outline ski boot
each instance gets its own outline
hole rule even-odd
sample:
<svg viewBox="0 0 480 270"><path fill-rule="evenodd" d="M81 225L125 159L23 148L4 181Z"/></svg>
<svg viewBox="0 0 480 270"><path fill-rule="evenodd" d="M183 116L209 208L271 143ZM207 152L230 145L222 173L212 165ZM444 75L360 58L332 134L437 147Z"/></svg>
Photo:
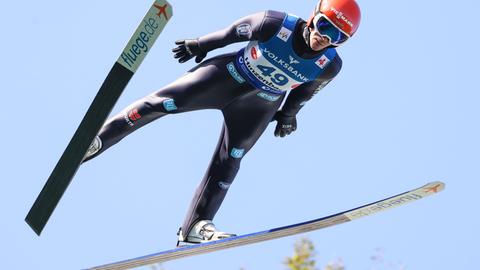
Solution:
<svg viewBox="0 0 480 270"><path fill-rule="evenodd" d="M86 154L85 155L83 161L90 159L93 156L102 148L102 142L99 136L97 135L89 147Z"/></svg>
<svg viewBox="0 0 480 270"><path fill-rule="evenodd" d="M181 228L178 233L178 237L177 246L178 247L197 244L209 242L223 239L236 236L236 234L227 233L218 231L214 224L209 220L203 220L196 223L190 232L186 237L183 234Z"/></svg>

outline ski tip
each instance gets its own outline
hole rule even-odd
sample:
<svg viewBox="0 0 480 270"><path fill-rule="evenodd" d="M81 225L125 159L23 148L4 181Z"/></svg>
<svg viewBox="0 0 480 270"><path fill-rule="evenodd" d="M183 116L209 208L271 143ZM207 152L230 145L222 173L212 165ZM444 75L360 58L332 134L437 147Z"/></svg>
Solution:
<svg viewBox="0 0 480 270"><path fill-rule="evenodd" d="M173 15L173 6L166 0L155 0L153 6L158 9L158 16L163 15L166 21L169 21Z"/></svg>
<svg viewBox="0 0 480 270"><path fill-rule="evenodd" d="M445 184L445 183L440 181L436 181L427 184L421 188L424 193L427 194L432 194L440 192L444 190L446 185Z"/></svg>

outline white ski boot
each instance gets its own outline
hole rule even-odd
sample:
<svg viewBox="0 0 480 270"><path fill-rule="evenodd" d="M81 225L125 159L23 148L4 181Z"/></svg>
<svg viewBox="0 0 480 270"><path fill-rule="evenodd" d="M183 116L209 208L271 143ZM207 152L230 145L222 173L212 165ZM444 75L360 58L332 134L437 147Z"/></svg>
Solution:
<svg viewBox="0 0 480 270"><path fill-rule="evenodd" d="M84 160L89 158L96 154L102 147L102 142L99 136L97 135L94 139L90 146L89 147L86 154L85 153Z"/></svg>
<svg viewBox="0 0 480 270"><path fill-rule="evenodd" d="M218 231L214 224L209 220L203 220L196 223L188 235L185 238L181 230L178 233L178 240L177 245L178 247L183 246L204 243L223 239L236 236L236 234L227 233Z"/></svg>

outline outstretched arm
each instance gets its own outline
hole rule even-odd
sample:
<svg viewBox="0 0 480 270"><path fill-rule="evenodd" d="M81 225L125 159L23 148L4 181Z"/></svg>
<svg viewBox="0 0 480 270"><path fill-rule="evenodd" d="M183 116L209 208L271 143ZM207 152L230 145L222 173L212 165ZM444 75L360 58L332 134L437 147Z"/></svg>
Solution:
<svg viewBox="0 0 480 270"><path fill-rule="evenodd" d="M257 13L241 18L226 28L195 39L178 40L176 43L177 47L172 50L175 54L175 58L179 59L180 64L196 56L196 62L199 63L205 58L208 52L231 44L245 41L256 40L265 41L272 37L280 27L286 14L282 12L272 11L266 11Z"/></svg>

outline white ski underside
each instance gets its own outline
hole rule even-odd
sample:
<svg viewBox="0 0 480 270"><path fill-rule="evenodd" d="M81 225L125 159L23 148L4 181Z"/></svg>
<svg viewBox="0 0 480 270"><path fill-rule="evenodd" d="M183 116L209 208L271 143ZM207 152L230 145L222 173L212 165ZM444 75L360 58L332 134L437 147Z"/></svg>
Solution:
<svg viewBox="0 0 480 270"><path fill-rule="evenodd" d="M212 252L229 248L241 246L265 241L321 229L340 224L362 217L370 215L415 201L439 192L445 188L445 184L441 182L433 182L419 188L385 199L343 212L329 216L305 222L254 233L196 245L182 247L132 259L95 267L88 269L95 270L112 270L129 269L145 265L164 262L185 257Z"/></svg>

